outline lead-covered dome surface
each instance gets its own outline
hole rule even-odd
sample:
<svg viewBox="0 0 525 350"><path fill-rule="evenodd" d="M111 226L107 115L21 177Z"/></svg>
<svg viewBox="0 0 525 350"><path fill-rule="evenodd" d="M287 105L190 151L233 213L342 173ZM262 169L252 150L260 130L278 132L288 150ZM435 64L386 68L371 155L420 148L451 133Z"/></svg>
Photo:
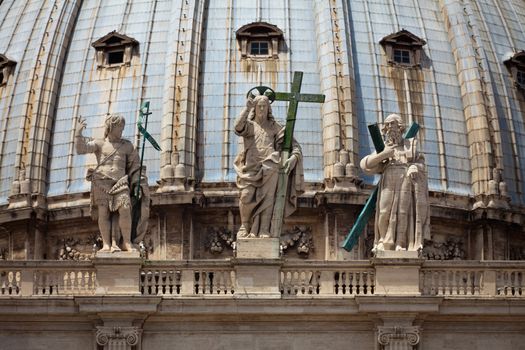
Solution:
<svg viewBox="0 0 525 350"><path fill-rule="evenodd" d="M319 183L331 178L340 150L348 150L353 164L372 150L366 125L381 121L390 113L400 113L407 122L416 121L422 125L420 144L426 156L431 190L476 197L486 193L495 168L501 170L513 204L522 205L524 200L525 159L524 96L503 61L525 48L525 5L519 0L442 1L420 0L401 2L382 0L335 1L312 0L281 2L245 1L67 1L3 0L0 4L0 53L13 62L0 83L0 203L7 203L9 197L29 186L30 192L52 197L89 191L89 184L85 179L86 169L96 164L94 157L74 154L73 133L77 117L87 118L86 136L102 136L102 123L107 113L121 113L127 118L125 137L137 143L138 134L135 126L141 101L150 101L152 115L147 129L162 144L162 153L147 147L145 159L151 186L162 179L163 169L183 164L187 177L198 184L235 182L233 162L240 145L232 129L233 121L243 107L245 92L255 85L268 85L279 91L289 91L293 71L304 71L302 91L327 95L325 105L302 103L299 107L295 135L303 147L306 182ZM388 50L380 42L384 37L405 30L424 40L420 65L409 67L389 63ZM258 46L255 54L236 37L236 31L248 23L269 23L283 32L275 47L269 38L269 46ZM91 44L113 31L136 40L138 44L122 54L123 64L108 64ZM274 102L273 113L281 121L285 118L287 105L283 102Z"/></svg>

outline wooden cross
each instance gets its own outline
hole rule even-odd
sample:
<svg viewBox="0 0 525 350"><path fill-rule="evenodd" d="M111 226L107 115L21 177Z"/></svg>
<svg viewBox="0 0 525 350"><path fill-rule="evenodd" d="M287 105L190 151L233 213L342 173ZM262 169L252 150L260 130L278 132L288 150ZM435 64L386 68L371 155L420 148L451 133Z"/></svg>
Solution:
<svg viewBox="0 0 525 350"><path fill-rule="evenodd" d="M286 200L289 176L284 172L284 164L289 157L292 150L293 136L298 105L299 102L306 102L323 103L325 100L325 95L319 94L301 94L300 91L302 82L303 72L295 72L294 73L291 92L275 92L275 100L284 101L289 101L285 130L283 146L281 153L279 171L279 177L272 218L271 227L271 237L280 237L281 233L284 215L284 211Z"/></svg>

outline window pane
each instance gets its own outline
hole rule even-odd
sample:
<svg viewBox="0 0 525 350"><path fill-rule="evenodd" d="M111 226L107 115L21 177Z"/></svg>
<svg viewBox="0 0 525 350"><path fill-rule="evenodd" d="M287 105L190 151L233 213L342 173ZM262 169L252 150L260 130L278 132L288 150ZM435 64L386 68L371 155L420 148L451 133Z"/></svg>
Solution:
<svg viewBox="0 0 525 350"><path fill-rule="evenodd" d="M255 41L250 43L250 54L253 55L268 55L269 51L269 46L268 42L263 42Z"/></svg>
<svg viewBox="0 0 525 350"><path fill-rule="evenodd" d="M525 86L525 71L519 70L517 72L517 83L522 86Z"/></svg>
<svg viewBox="0 0 525 350"><path fill-rule="evenodd" d="M409 50L406 50L394 49L394 61L398 63L408 64L412 63L410 61L410 54Z"/></svg>
<svg viewBox="0 0 525 350"><path fill-rule="evenodd" d="M266 42L261 42L259 43L260 47L260 54L263 55L267 55L268 53L268 43Z"/></svg>
<svg viewBox="0 0 525 350"><path fill-rule="evenodd" d="M124 51L115 51L113 52L108 52L108 64L116 64L123 63L124 53Z"/></svg>

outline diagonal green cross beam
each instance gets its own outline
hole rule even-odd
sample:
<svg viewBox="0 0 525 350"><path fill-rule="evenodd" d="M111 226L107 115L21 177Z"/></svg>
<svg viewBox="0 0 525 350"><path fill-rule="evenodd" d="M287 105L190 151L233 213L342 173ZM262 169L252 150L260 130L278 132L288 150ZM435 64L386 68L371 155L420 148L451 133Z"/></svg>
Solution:
<svg viewBox="0 0 525 350"><path fill-rule="evenodd" d="M304 102L323 103L325 99L325 95L319 94L305 94L300 92L302 82L303 72L295 71L293 79L291 92L275 92L275 100L284 101L289 101L284 138L283 145L281 152L278 183L272 219L271 226L271 237L279 237L281 233L282 229L288 184L289 175L285 173L284 164L289 157L292 150L293 136L298 105L299 102Z"/></svg>
<svg viewBox="0 0 525 350"><path fill-rule="evenodd" d="M366 202L351 230L341 247L347 251L351 251L353 247L354 247L373 213L376 207L377 198L379 190L379 186L376 187ZM368 126L376 152L379 153L383 151L385 146L377 124L373 124ZM419 125L414 122L402 138L409 139L415 137L419 129Z"/></svg>

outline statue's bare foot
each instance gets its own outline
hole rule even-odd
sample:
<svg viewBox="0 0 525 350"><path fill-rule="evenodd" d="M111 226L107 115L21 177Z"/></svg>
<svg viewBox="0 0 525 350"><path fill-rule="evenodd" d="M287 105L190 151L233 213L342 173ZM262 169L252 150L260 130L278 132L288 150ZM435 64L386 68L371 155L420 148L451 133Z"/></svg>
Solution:
<svg viewBox="0 0 525 350"><path fill-rule="evenodd" d="M406 248L404 248L399 245L397 245L395 249L397 251L406 251Z"/></svg>
<svg viewBox="0 0 525 350"><path fill-rule="evenodd" d="M256 238L257 236L253 233L251 233L247 235L247 238Z"/></svg>
<svg viewBox="0 0 525 350"><path fill-rule="evenodd" d="M118 252L122 250L116 245L112 245L111 248L111 252Z"/></svg>
<svg viewBox="0 0 525 350"><path fill-rule="evenodd" d="M258 235L260 236L258 237L263 238L270 238L270 234L268 233L263 233Z"/></svg>
<svg viewBox="0 0 525 350"><path fill-rule="evenodd" d="M123 248L124 251L132 252L136 252L137 250L129 241L128 243L124 243Z"/></svg>
<svg viewBox="0 0 525 350"><path fill-rule="evenodd" d="M110 252L111 250L110 246L108 244L104 244L102 248L98 251L103 252Z"/></svg>
<svg viewBox="0 0 525 350"><path fill-rule="evenodd" d="M242 226L240 227L238 232L237 233L237 238L244 238L248 237L248 233L244 225L240 225Z"/></svg>
<svg viewBox="0 0 525 350"><path fill-rule="evenodd" d="M378 251L384 251L385 249L384 244L381 242L380 242L376 245L375 250Z"/></svg>

